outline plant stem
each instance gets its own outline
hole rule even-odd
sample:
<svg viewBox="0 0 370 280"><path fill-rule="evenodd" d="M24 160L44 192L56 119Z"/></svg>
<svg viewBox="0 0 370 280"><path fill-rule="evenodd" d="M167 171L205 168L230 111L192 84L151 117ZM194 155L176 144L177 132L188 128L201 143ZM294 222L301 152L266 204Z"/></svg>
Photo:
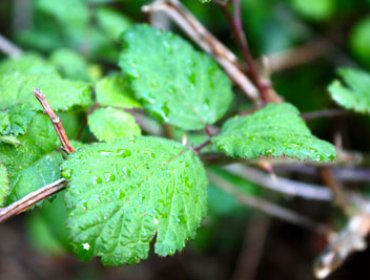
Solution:
<svg viewBox="0 0 370 280"><path fill-rule="evenodd" d="M4 37L0 34L0 50L8 56L13 58L18 57L24 52L17 46Z"/></svg>
<svg viewBox="0 0 370 280"><path fill-rule="evenodd" d="M256 169L240 164L235 163L224 167L224 169L235 175L239 176L257 184L261 186L275 191L289 195L294 196L300 197L306 199L324 201L331 201L333 198L333 194L331 190L323 186L309 184L301 182L290 180L285 178L277 177L273 178L267 174Z"/></svg>
<svg viewBox="0 0 370 280"><path fill-rule="evenodd" d="M207 140L195 147L193 149L196 153L200 153L202 150L204 148L210 144L211 143L211 139L209 137Z"/></svg>
<svg viewBox="0 0 370 280"><path fill-rule="evenodd" d="M262 80L258 72L250 50L248 42L242 25L240 4L240 0L232 0L234 11L233 15L229 8L231 1L228 1L224 4L220 4L228 21L232 29L244 60L248 67L248 73L251 79L256 86L260 94L261 98L263 102L281 102L281 100L272 89L269 81Z"/></svg>
<svg viewBox="0 0 370 280"><path fill-rule="evenodd" d="M217 187L228 193L232 195L242 204L253 208L261 211L267 214L280 219L287 222L300 226L313 231L319 234L323 234L327 236L332 232L325 226L317 223L313 221L309 218L294 212L278 205L262 199L254 197L249 196L244 193L228 182L212 172L208 172L208 176L210 180L214 182Z"/></svg>
<svg viewBox="0 0 370 280"><path fill-rule="evenodd" d="M60 191L66 187L67 183L65 179L60 179L43 187L27 195L21 199L13 203L6 207L0 209L0 223L5 221L25 211L34 205L48 197Z"/></svg>
<svg viewBox="0 0 370 280"><path fill-rule="evenodd" d="M44 109L46 114L48 115L57 133L63 148L67 153L71 153L75 151L70 142L63 126L61 122L59 117L57 116L48 103L45 96L41 91L40 89L35 89L34 92L35 97L36 97Z"/></svg>

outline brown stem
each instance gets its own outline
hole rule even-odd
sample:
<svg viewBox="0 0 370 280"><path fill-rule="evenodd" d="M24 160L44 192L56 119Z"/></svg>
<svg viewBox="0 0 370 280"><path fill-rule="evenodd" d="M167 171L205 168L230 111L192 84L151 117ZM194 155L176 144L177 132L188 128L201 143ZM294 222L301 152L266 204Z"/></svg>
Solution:
<svg viewBox="0 0 370 280"><path fill-rule="evenodd" d="M200 153L202 150L204 148L210 144L211 143L211 139L210 138L208 139L202 143L192 149L197 153Z"/></svg>
<svg viewBox="0 0 370 280"><path fill-rule="evenodd" d="M313 221L309 218L294 212L290 210L273 203L260 198L252 197L247 195L231 184L214 173L212 172L208 172L208 176L210 180L214 182L216 186L235 197L241 204L254 208L274 217L282 220L305 228L316 232L319 234L323 234L328 236L331 231L325 226L317 223Z"/></svg>
<svg viewBox="0 0 370 280"><path fill-rule="evenodd" d="M328 109L324 110L311 112L306 112L301 114L302 118L305 120L311 120L319 118L333 118L348 115L350 114L350 112L345 110L339 109Z"/></svg>
<svg viewBox="0 0 370 280"><path fill-rule="evenodd" d="M60 179L56 181L37 190L27 195L21 199L13 203L6 207L0 209L0 223L5 221L25 211L34 205L48 197L60 191L65 188L67 183L65 179Z"/></svg>
<svg viewBox="0 0 370 280"><path fill-rule="evenodd" d="M8 56L13 58L18 57L24 52L19 48L19 47L15 45L6 38L4 37L0 34L0 50Z"/></svg>
<svg viewBox="0 0 370 280"><path fill-rule="evenodd" d="M250 50L249 46L242 24L241 17L240 0L233 0L234 15L230 12L229 5L230 2L226 2L225 4L221 6L228 21L231 27L236 38L236 41L241 51L244 60L248 67L248 73L251 79L256 86L260 94L261 98L263 102L281 102L281 98L277 96L273 90L269 81L262 80L258 72Z"/></svg>
<svg viewBox="0 0 370 280"><path fill-rule="evenodd" d="M272 190L288 195L299 197L306 199L324 201L331 201L333 197L333 194L331 190L323 186L316 185L292 180L280 177L272 177L265 173L254 168L249 167L238 163L236 163L225 166L224 169L235 175L239 176L257 184L268 189Z"/></svg>
<svg viewBox="0 0 370 280"><path fill-rule="evenodd" d="M67 153L71 153L75 151L73 147L71 145L67 135L59 117L57 116L48 103L45 96L41 91L40 89L35 89L34 92L35 97L36 97L44 109L45 112L49 117L57 133L63 148Z"/></svg>
<svg viewBox="0 0 370 280"><path fill-rule="evenodd" d="M320 169L320 173L323 183L332 189L334 197L336 203L342 210L345 214L349 215L353 214L351 212L351 208L348 200L341 185L336 179L334 176L332 167L326 166L328 167L323 167Z"/></svg>

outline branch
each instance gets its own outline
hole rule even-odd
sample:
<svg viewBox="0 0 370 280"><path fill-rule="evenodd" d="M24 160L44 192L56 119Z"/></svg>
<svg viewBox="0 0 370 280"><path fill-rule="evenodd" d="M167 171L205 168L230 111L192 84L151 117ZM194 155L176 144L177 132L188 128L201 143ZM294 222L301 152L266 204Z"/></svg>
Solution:
<svg viewBox="0 0 370 280"><path fill-rule="evenodd" d="M143 11L149 13L162 12L172 19L185 33L207 53L215 58L215 59L221 66L232 80L237 84L248 98L252 99L255 103L259 103L258 91L251 81L250 81L239 68L238 58L226 47L220 42L177 0L157 0L152 3L143 7Z"/></svg>
<svg viewBox="0 0 370 280"><path fill-rule="evenodd" d="M241 204L254 208L279 219L305 228L313 231L320 234L329 235L330 231L326 226L318 224L309 218L302 215L296 213L290 210L262 199L254 197L248 196L244 193L228 182L212 172L207 172L210 181L213 181L216 186L235 197Z"/></svg>
<svg viewBox="0 0 370 280"><path fill-rule="evenodd" d="M325 109L325 110L310 112L306 112L301 114L302 118L305 120L311 120L319 118L332 118L339 117L347 115L349 115L351 112L345 110L339 109Z"/></svg>
<svg viewBox="0 0 370 280"><path fill-rule="evenodd" d="M288 195L300 197L306 199L324 201L331 201L333 198L333 194L331 190L325 187L291 180L279 177L274 177L269 176L263 172L250 167L239 164L232 164L223 168L235 175L239 176L248 180L261 186L278 192L283 193Z"/></svg>
<svg viewBox="0 0 370 280"><path fill-rule="evenodd" d="M281 102L282 100L275 92L272 88L270 81L262 80L259 74L251 53L249 46L242 24L241 15L240 0L232 0L234 10L234 14L230 13L229 7L231 2L229 1L224 4L221 4L222 9L236 38L236 41L241 51L244 60L248 68L248 73L251 79L256 86L260 94L261 98L264 102Z"/></svg>
<svg viewBox="0 0 370 280"><path fill-rule="evenodd" d="M25 211L34 205L48 197L60 191L66 187L67 182L63 178L56 181L37 190L27 195L21 199L13 203L6 207L0 209L0 223L1 223Z"/></svg>
<svg viewBox="0 0 370 280"><path fill-rule="evenodd" d="M327 42L321 39L315 41L306 43L306 44L289 49L282 52L276 53L271 54L266 57L268 65L268 72L273 73L279 72L293 68L297 66L305 64L315 60L321 57L330 53L331 49Z"/></svg>
<svg viewBox="0 0 370 280"><path fill-rule="evenodd" d="M18 57L24 52L18 47L0 34L0 50L8 56L13 58Z"/></svg>
<svg viewBox="0 0 370 280"><path fill-rule="evenodd" d="M44 94L39 89L35 89L34 92L35 97L36 97L44 109L46 114L48 115L57 133L63 148L67 153L71 153L75 151L73 147L71 145L67 135L61 122L59 117L57 116L48 103Z"/></svg>

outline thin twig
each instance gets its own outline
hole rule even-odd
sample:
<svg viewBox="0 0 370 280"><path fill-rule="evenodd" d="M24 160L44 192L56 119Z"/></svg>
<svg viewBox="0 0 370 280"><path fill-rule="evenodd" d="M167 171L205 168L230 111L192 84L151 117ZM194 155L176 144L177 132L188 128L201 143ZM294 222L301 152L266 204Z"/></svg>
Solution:
<svg viewBox="0 0 370 280"><path fill-rule="evenodd" d="M210 138L206 140L197 146L192 149L197 153L200 153L202 150L203 149L210 144L211 144L211 140Z"/></svg>
<svg viewBox="0 0 370 280"><path fill-rule="evenodd" d="M346 196L344 192L343 188L339 182L335 179L332 168L328 166L323 166L325 167L320 168L320 175L323 182L326 185L332 189L334 197L336 203L342 210L345 214L350 215L351 215L351 209L349 201Z"/></svg>
<svg viewBox="0 0 370 280"><path fill-rule="evenodd" d="M24 52L17 46L11 42L6 38L0 34L0 50L8 56L13 58L18 57Z"/></svg>
<svg viewBox="0 0 370 280"><path fill-rule="evenodd" d="M21 199L13 203L6 207L0 209L0 223L5 221L25 211L34 205L48 197L60 191L65 188L67 183L65 179L60 179L43 187L27 195Z"/></svg>
<svg viewBox="0 0 370 280"><path fill-rule="evenodd" d="M247 71L251 79L256 86L260 94L262 101L267 102L281 102L282 100L276 93L271 86L271 82L265 79L262 79L261 75L258 72L256 65L252 56L248 42L242 25L241 13L240 0L232 0L233 8L235 13L230 13L230 5L231 1L225 2L225 4L221 6L227 20L235 36L238 45L244 60L248 68Z"/></svg>
<svg viewBox="0 0 370 280"><path fill-rule="evenodd" d="M309 42L303 45L292 48L281 52L270 54L266 57L268 64L268 69L270 73L274 73L279 72L293 68L301 65L306 64L319 58L329 53L331 50L329 46L326 41L322 40L314 40L316 41Z"/></svg>
<svg viewBox="0 0 370 280"><path fill-rule="evenodd" d="M321 118L332 118L339 117L347 115L349 115L351 112L345 110L339 109L325 109L325 110L310 112L306 112L301 114L302 118L305 120L311 120Z"/></svg>
<svg viewBox="0 0 370 280"><path fill-rule="evenodd" d="M185 33L207 53L213 56L233 81L238 85L248 98L252 99L255 103L259 103L258 90L243 72L239 68L239 63L237 57L226 47L211 34L178 0L157 0L152 3L143 7L143 11L148 13L159 12L163 12L175 22Z"/></svg>
<svg viewBox="0 0 370 280"><path fill-rule="evenodd" d="M34 92L35 96L38 100L44 109L46 114L48 115L57 133L63 148L67 153L71 153L75 151L70 142L63 126L61 122L59 117L57 116L48 103L45 96L41 91L40 89L35 89Z"/></svg>
<svg viewBox="0 0 370 280"><path fill-rule="evenodd" d="M241 204L254 208L279 219L302 227L313 231L320 234L329 235L330 231L325 225L318 224L309 218L273 203L259 198L248 196L224 179L212 172L208 172L208 176L213 183L218 187L224 191L234 196Z"/></svg>
<svg viewBox="0 0 370 280"><path fill-rule="evenodd" d="M261 186L275 191L289 195L294 196L300 197L306 199L324 201L331 201L333 197L333 194L331 190L323 186L315 185L302 182L295 181L284 178L278 177L272 177L265 173L253 168L240 164L231 164L223 168L235 175L239 176L257 184Z"/></svg>
<svg viewBox="0 0 370 280"><path fill-rule="evenodd" d="M271 221L271 217L266 215L259 215L256 217L254 217L248 221L247 227L245 231L244 245L239 255L235 270L233 276L233 280L251 280L256 279L256 275L263 253L270 223Z"/></svg>

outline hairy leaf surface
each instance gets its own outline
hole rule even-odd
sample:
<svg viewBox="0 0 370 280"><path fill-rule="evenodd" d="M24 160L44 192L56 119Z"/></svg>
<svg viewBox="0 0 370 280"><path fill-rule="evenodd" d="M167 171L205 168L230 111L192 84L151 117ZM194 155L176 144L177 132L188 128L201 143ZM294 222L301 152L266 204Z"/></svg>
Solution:
<svg viewBox="0 0 370 280"><path fill-rule="evenodd" d="M370 113L370 74L363 71L347 68L341 68L338 72L340 76L343 80L344 84L337 80L332 83L329 87L329 91L332 98L335 102L347 109L350 109L360 113Z"/></svg>
<svg viewBox="0 0 370 280"><path fill-rule="evenodd" d="M194 155L192 151L173 141L152 137L139 137L128 139L124 139L111 143L101 143L82 147L72 154L64 164L63 173L70 183L65 196L69 216L67 224L78 255L85 258L95 255L102 257L102 262L108 265L119 265L123 263L134 263L147 257L150 245L155 235L155 252L162 256L170 255L183 248L187 239L193 237L198 226L205 214L207 194L207 180L204 169L198 157Z"/></svg>
<svg viewBox="0 0 370 280"><path fill-rule="evenodd" d="M43 109L34 96L33 91L36 88L40 88L46 96L49 103L54 110L60 110L65 111L75 107L86 108L90 106L92 102L91 91L89 84L82 82L65 80L55 75L34 75L24 74L17 72L0 75L0 130L0 135L13 135L24 134L30 122L36 111L40 111Z"/></svg>
<svg viewBox="0 0 370 280"><path fill-rule="evenodd" d="M139 25L123 34L124 48L119 63L124 73L132 77L132 86L136 96L141 100L145 109L155 116L165 122L187 130L201 129L207 124L212 124L222 117L227 110L232 100L231 84L226 76L212 59L205 54L195 51L191 45L173 33L160 31L145 25Z"/></svg>
<svg viewBox="0 0 370 280"><path fill-rule="evenodd" d="M299 116L298 110L290 104L283 103L281 104L270 104L259 111L249 116L241 117L237 116L227 121L222 128L221 134L213 139L213 142L216 146L218 150L232 157L253 158L272 156L276 157L285 156L295 158L302 160L325 161L329 161L335 159L335 148L329 143L321 140L312 135L302 119Z"/></svg>
<svg viewBox="0 0 370 280"><path fill-rule="evenodd" d="M91 131L96 137L100 141L104 141L109 142L116 139L121 138L132 136L137 136L141 134L140 128L136 122L134 117L130 114L123 111L111 108L101 108L96 110L88 116L88 121L89 127Z"/></svg>

